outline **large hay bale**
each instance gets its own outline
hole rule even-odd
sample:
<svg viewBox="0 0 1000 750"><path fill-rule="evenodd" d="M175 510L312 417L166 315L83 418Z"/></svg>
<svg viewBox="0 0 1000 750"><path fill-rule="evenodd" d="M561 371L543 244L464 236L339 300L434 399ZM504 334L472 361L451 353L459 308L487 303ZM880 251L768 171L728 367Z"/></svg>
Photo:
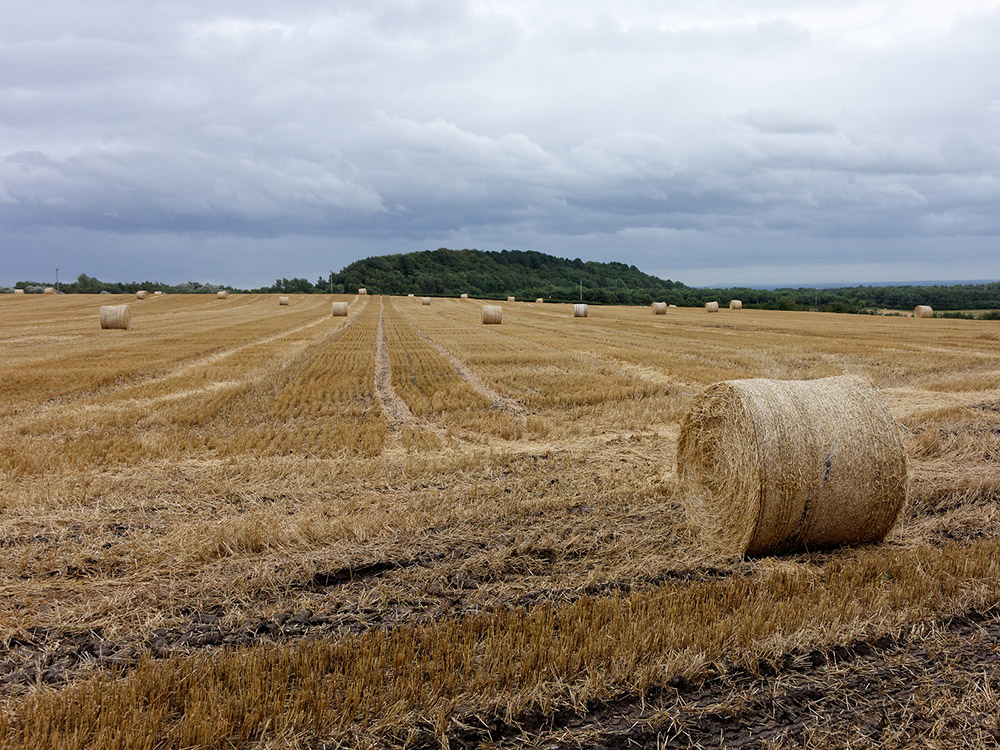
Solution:
<svg viewBox="0 0 1000 750"><path fill-rule="evenodd" d="M502 307L498 305L484 305L482 308L482 324L501 324L502 320Z"/></svg>
<svg viewBox="0 0 1000 750"><path fill-rule="evenodd" d="M290 303L290 298L287 296L280 296L278 300L279 306L288 306Z"/></svg>
<svg viewBox="0 0 1000 750"><path fill-rule="evenodd" d="M914 308L914 318L933 318L933 310L931 306L923 305L919 305Z"/></svg>
<svg viewBox="0 0 1000 750"><path fill-rule="evenodd" d="M367 295L367 289L362 287L358 289L358 295Z"/></svg>
<svg viewBox="0 0 1000 750"><path fill-rule="evenodd" d="M653 314L657 315L666 314L667 310L667 303L663 302L652 302L652 310Z"/></svg>
<svg viewBox="0 0 1000 750"><path fill-rule="evenodd" d="M429 297L422 297L421 300L421 305L430 305L431 301Z"/></svg>
<svg viewBox="0 0 1000 750"><path fill-rule="evenodd" d="M348 308L349 306L347 302L332 302L332 316L338 316L342 317L348 315Z"/></svg>
<svg viewBox="0 0 1000 750"><path fill-rule="evenodd" d="M732 310L738 310L742 309L743 305L741 300L737 300L733 299L735 300L730 300L729 307Z"/></svg>
<svg viewBox="0 0 1000 750"><path fill-rule="evenodd" d="M126 303L119 305L104 305L100 307L100 325L102 329L122 329L127 330L131 328L131 323L130 308Z"/></svg>
<svg viewBox="0 0 1000 750"><path fill-rule="evenodd" d="M145 299L149 297L148 291L144 290L140 290L135 293L136 299L141 300Z"/></svg>
<svg viewBox="0 0 1000 750"><path fill-rule="evenodd" d="M588 317L588 308L587 304L577 303L573 305L573 317Z"/></svg>
<svg viewBox="0 0 1000 750"><path fill-rule="evenodd" d="M508 296L507 298L507 302L514 302L516 301L514 296Z"/></svg>
<svg viewBox="0 0 1000 750"><path fill-rule="evenodd" d="M900 429L879 392L867 381L849 375L809 381L741 380L716 383L699 394L681 423L677 451L680 496L691 520L710 541L729 554L756 555L800 549L880 541L890 531L906 499L907 463Z"/></svg>
<svg viewBox="0 0 1000 750"><path fill-rule="evenodd" d="M13 290L13 294L17 295L21 295L25 294L25 290L22 288L17 288Z"/></svg>
<svg viewBox="0 0 1000 750"><path fill-rule="evenodd" d="M229 296L229 292L225 290L222 290L217 292L217 298L220 299L227 299Z"/></svg>
<svg viewBox="0 0 1000 750"><path fill-rule="evenodd" d="M460 296L461 299L468 299L469 297L468 293L462 293Z"/></svg>
<svg viewBox="0 0 1000 750"><path fill-rule="evenodd" d="M53 287L45 287L43 291L44 294L56 294L57 290Z"/></svg>
<svg viewBox="0 0 1000 750"><path fill-rule="evenodd" d="M705 308L707 312L719 312L719 303L716 301L712 301L705 304Z"/></svg>

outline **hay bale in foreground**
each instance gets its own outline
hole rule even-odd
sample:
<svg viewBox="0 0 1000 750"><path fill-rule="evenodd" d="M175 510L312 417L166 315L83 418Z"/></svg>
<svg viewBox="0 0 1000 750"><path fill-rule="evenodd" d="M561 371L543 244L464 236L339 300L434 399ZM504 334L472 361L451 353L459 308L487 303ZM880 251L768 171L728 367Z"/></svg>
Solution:
<svg viewBox="0 0 1000 750"><path fill-rule="evenodd" d="M737 300L733 299L735 300L730 300L729 307L732 310L738 310L742 309L743 305L741 300Z"/></svg>
<svg viewBox="0 0 1000 750"><path fill-rule="evenodd" d="M741 380L716 383L700 393L681 422L677 453L680 497L693 524L701 529L705 537L727 553L758 555L798 549L878 542L890 531L906 499L907 463L901 431L881 395L867 380L842 376L809 381Z"/></svg>
<svg viewBox="0 0 1000 750"><path fill-rule="evenodd" d="M126 303L119 305L105 305L100 307L100 323L101 329L122 329L127 330L131 328L131 321L130 308Z"/></svg>
<svg viewBox="0 0 1000 750"><path fill-rule="evenodd" d="M136 299L141 300L145 299L149 297L148 291L144 290L140 290L135 293Z"/></svg>
<svg viewBox="0 0 1000 750"><path fill-rule="evenodd" d="M430 305L431 301L429 297L422 297L421 300L421 305Z"/></svg>
<svg viewBox="0 0 1000 750"><path fill-rule="evenodd" d="M43 291L44 294L56 294L57 290L53 287L45 287Z"/></svg>
<svg viewBox="0 0 1000 750"><path fill-rule="evenodd" d="M460 296L461 299L468 299L469 297L468 293L462 293Z"/></svg>
<svg viewBox="0 0 1000 750"><path fill-rule="evenodd" d="M719 303L716 301L713 301L705 303L705 308L707 312L719 312Z"/></svg>
<svg viewBox="0 0 1000 750"><path fill-rule="evenodd" d="M348 306L349 306L347 302L332 302L332 316L339 316L343 317L348 315Z"/></svg>
<svg viewBox="0 0 1000 750"><path fill-rule="evenodd" d="M25 294L25 290L21 288L17 288L13 290L13 294L17 295L21 295Z"/></svg>
<svg viewBox="0 0 1000 750"><path fill-rule="evenodd" d="M508 296L507 298L507 302L514 302L516 301L514 296Z"/></svg>
<svg viewBox="0 0 1000 750"><path fill-rule="evenodd" d="M290 304L290 300L288 296L280 296L278 300L279 306L287 306Z"/></svg>
<svg viewBox="0 0 1000 750"><path fill-rule="evenodd" d="M229 292L225 290L222 290L217 292L217 298L220 299L227 299L229 296Z"/></svg>
<svg viewBox="0 0 1000 750"><path fill-rule="evenodd" d="M931 306L923 305L919 305L914 308L914 318L933 318L933 310Z"/></svg>
<svg viewBox="0 0 1000 750"><path fill-rule="evenodd" d="M663 302L652 302L652 311L654 315L666 314L667 310L667 303Z"/></svg>
<svg viewBox="0 0 1000 750"><path fill-rule="evenodd" d="M587 304L577 303L573 305L573 317L588 317L588 308Z"/></svg>
<svg viewBox="0 0 1000 750"><path fill-rule="evenodd" d="M501 324L502 320L502 307L498 305L484 305L482 308L482 324Z"/></svg>
<svg viewBox="0 0 1000 750"><path fill-rule="evenodd" d="M367 289L365 288L359 288L358 291L358 295L367 295Z"/></svg>

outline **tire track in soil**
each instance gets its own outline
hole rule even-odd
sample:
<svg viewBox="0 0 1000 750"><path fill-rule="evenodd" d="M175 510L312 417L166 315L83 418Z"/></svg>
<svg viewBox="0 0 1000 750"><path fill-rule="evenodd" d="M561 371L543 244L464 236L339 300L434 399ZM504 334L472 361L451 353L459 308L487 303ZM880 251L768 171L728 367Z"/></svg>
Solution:
<svg viewBox="0 0 1000 750"><path fill-rule="evenodd" d="M383 300L380 296L379 303L380 308L376 334L376 347L374 377L374 389L385 417L392 432L398 433L403 424L414 424L419 421L392 385L392 371L384 323L384 305Z"/></svg>
<svg viewBox="0 0 1000 750"><path fill-rule="evenodd" d="M436 352L447 360L457 375L477 393L490 401L492 409L507 411L526 417L527 409L523 404L500 393L489 386L462 360L455 356L442 345L425 334L396 306L394 301L389 300L402 319L413 329L416 334Z"/></svg>

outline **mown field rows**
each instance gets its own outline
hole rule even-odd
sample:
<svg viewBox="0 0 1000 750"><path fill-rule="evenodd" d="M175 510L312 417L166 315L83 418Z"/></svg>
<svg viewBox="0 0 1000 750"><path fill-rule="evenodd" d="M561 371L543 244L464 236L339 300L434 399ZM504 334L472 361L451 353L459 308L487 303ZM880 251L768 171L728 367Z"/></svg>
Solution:
<svg viewBox="0 0 1000 750"><path fill-rule="evenodd" d="M294 296L286 308L270 295L215 298L191 295L132 302L131 331L99 331L96 310L108 297L0 298L0 621L4 732L9 744L31 747L204 746L369 743L516 741L518 718L537 741L553 737L529 727L576 722L579 741L602 733L601 710L628 713L655 696L676 726L694 726L681 694L702 682L723 701L722 672L784 661L790 654L912 632L933 640L946 618L975 610L989 617L996 600L997 497L1000 486L1000 331L993 323L771 312L678 310L654 317L648 309L594 307L580 320L564 305L505 304L502 326L482 326L476 301L351 297L348 318L330 317L330 296ZM905 428L911 471L910 503L884 546L738 561L710 558L674 498L674 451L678 422L694 395L712 381L746 377L812 378L857 373L876 382ZM956 721L973 709L940 697Z"/></svg>

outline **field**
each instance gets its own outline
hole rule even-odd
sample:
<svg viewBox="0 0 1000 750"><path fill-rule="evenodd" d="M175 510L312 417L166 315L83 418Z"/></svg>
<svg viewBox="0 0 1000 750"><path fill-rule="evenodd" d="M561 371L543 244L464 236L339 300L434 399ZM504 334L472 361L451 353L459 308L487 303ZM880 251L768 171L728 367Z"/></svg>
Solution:
<svg viewBox="0 0 1000 750"><path fill-rule="evenodd" d="M504 303L502 326L482 326L477 300L297 295L283 308L272 295L117 297L0 296L0 746L29 748L514 747L984 747L1000 743L1000 611L1000 325L995 322L754 311L674 309L656 317L647 309L591 306L589 318L573 319L571 305ZM895 529L882 545L743 560L718 559L706 551L675 498L675 447L680 417L704 385L747 376L802 379L848 373L872 379L905 429L910 466L909 500ZM133 330L100 331L98 307L129 301ZM350 301L348 318L330 316L331 300Z"/></svg>

